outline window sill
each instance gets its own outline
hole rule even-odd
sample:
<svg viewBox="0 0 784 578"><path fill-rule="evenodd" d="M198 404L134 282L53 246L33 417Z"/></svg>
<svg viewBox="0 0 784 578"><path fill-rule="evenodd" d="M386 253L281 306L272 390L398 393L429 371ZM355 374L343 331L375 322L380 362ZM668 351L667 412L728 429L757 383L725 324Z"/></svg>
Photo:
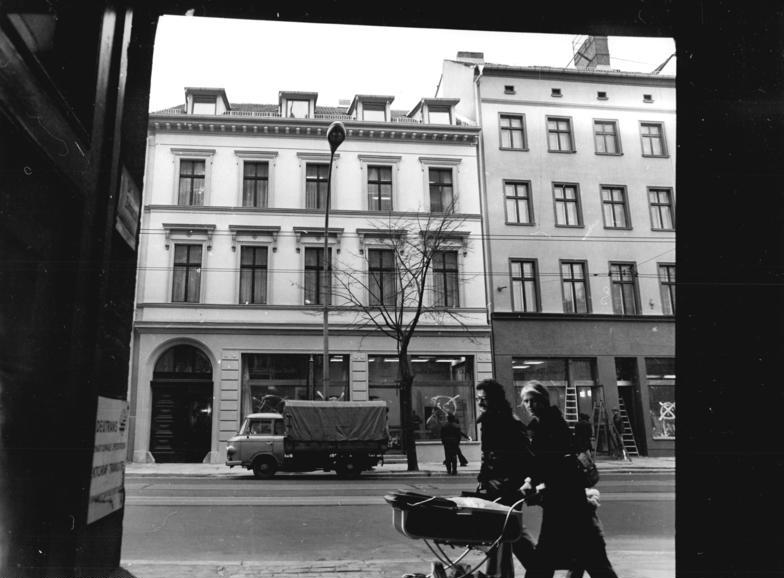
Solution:
<svg viewBox="0 0 784 578"><path fill-rule="evenodd" d="M582 224L576 225L570 225L557 224L553 225L557 228L574 229L582 229L586 228Z"/></svg>
<svg viewBox="0 0 784 578"><path fill-rule="evenodd" d="M512 222L505 222L505 225L511 226L515 226L530 227L536 226L535 222L526 223Z"/></svg>
<svg viewBox="0 0 784 578"><path fill-rule="evenodd" d="M605 231L606 230L627 231L632 231L634 227L614 227L604 226Z"/></svg>
<svg viewBox="0 0 784 578"><path fill-rule="evenodd" d="M650 155L642 154L642 157L645 158L659 158L664 159L669 158L670 155L667 154L663 155Z"/></svg>
<svg viewBox="0 0 784 578"><path fill-rule="evenodd" d="M675 228L665 229L663 229L651 228L651 231L654 232L670 232L674 233L676 231Z"/></svg>
<svg viewBox="0 0 784 578"><path fill-rule="evenodd" d="M550 153L563 154L574 154L578 151L574 150L567 150L569 151L563 150L554 150L548 149L549 154Z"/></svg>
<svg viewBox="0 0 784 578"><path fill-rule="evenodd" d="M530 149L526 147L521 148L505 147L499 147L499 150L505 151L522 152L529 152Z"/></svg>
<svg viewBox="0 0 784 578"><path fill-rule="evenodd" d="M624 153L609 153L595 152L596 157L597 156L602 156L619 157L624 156Z"/></svg>

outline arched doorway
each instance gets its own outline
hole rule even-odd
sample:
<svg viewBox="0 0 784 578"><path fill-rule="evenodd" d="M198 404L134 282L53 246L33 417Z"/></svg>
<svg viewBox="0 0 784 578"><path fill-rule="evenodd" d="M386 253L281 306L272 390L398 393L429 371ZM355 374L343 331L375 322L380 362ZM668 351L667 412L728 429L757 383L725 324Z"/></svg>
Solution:
<svg viewBox="0 0 784 578"><path fill-rule="evenodd" d="M176 345L164 352L156 363L151 384L152 396L150 451L157 462L201 462L211 449L213 385L211 364L205 355L195 347L188 345Z"/></svg>

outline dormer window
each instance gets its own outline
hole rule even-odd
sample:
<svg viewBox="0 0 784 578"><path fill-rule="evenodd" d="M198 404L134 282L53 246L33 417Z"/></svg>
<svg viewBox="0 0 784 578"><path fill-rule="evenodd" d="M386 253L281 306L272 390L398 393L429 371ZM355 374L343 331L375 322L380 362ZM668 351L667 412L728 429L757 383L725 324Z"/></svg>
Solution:
<svg viewBox="0 0 784 578"><path fill-rule="evenodd" d="M377 121L382 122L386 121L386 107L382 104L371 104L369 103L364 105L362 114L363 120L368 121Z"/></svg>
<svg viewBox="0 0 784 578"><path fill-rule="evenodd" d="M285 118L295 118L299 119L314 118L317 97L318 93L302 92L282 92L279 93L279 100L280 114Z"/></svg>
<svg viewBox="0 0 784 578"><path fill-rule="evenodd" d="M406 115L410 118L418 120L419 122L431 124L450 125L455 124L455 106L461 101L456 98L424 98Z"/></svg>
<svg viewBox="0 0 784 578"><path fill-rule="evenodd" d="M216 99L207 97L195 97L193 104L193 114L198 115L216 115Z"/></svg>
<svg viewBox="0 0 784 578"><path fill-rule="evenodd" d="M430 106L428 112L428 119L431 124L452 124L451 119L451 111L449 107L434 106Z"/></svg>
<svg viewBox="0 0 784 578"><path fill-rule="evenodd" d="M305 100L289 100L287 103L285 116L288 118L308 118L309 114L309 102Z"/></svg>
<svg viewBox="0 0 784 578"><path fill-rule="evenodd" d="M360 94L355 95L346 113L353 119L372 122L390 122L390 105L394 100L394 96L380 95L369 95Z"/></svg>
<svg viewBox="0 0 784 578"><path fill-rule="evenodd" d="M187 113L195 115L208 115L212 116L225 114L231 108L223 88L199 88L189 87L185 89L186 109Z"/></svg>

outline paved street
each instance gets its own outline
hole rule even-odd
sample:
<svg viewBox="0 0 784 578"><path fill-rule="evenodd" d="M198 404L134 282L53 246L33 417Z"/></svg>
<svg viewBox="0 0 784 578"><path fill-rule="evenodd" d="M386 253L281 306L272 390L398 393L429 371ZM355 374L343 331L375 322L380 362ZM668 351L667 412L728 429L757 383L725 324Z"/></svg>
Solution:
<svg viewBox="0 0 784 578"><path fill-rule="evenodd" d="M406 572L428 572L434 557L423 541L409 539L394 530L391 507L384 502L383 495L400 488L432 495L450 496L475 487L475 472L466 472L455 478L438 475L422 476L399 475L368 477L353 481L339 480L328 474L280 475L272 480L258 481L245 471L229 476L128 475L122 558L122 567L136 578L155 578L187 576L214 576L238 578L301 576L399 578ZM674 578L674 472L604 472L598 489L603 493L600 514L607 538L609 555L621 577L630 578ZM539 508L527 508L524 521L536 537L541 518Z"/></svg>

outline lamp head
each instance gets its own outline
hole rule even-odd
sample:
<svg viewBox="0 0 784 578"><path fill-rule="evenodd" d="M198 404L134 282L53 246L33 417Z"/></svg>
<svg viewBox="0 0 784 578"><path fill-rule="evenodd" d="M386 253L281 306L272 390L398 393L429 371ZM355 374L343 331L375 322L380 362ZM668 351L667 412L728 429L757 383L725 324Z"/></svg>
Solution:
<svg viewBox="0 0 784 578"><path fill-rule="evenodd" d="M331 152L334 153L335 151L346 138L346 131L343 123L339 121L332 122L327 130L326 136L331 148Z"/></svg>

